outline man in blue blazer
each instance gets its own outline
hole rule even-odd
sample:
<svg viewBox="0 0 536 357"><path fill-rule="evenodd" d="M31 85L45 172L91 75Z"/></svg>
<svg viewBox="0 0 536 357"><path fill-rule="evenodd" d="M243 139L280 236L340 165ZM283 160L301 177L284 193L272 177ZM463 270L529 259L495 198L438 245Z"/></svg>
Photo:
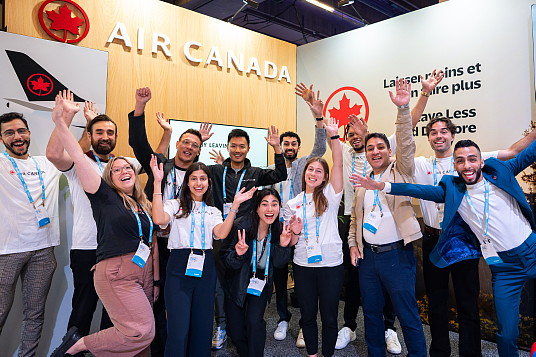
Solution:
<svg viewBox="0 0 536 357"><path fill-rule="evenodd" d="M369 189L378 189L394 195L410 196L445 204L442 233L436 246L430 256L431 261L440 268L464 260L482 256L490 266L492 274L493 292L498 324L497 343L500 357L519 356L517 347L520 295L522 289L527 280L536 278L536 224L533 213L515 176L536 160L536 141L514 158L505 162L492 158L482 160L480 150L477 144L470 140L460 140L454 147L454 167L460 177L444 175L438 186L410 184L376 182L369 178L352 176L356 185Z"/></svg>

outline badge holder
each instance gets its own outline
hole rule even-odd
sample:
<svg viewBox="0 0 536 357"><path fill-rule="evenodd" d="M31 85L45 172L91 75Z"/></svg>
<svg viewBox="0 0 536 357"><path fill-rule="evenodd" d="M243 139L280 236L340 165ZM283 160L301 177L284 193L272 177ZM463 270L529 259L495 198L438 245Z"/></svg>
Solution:
<svg viewBox="0 0 536 357"><path fill-rule="evenodd" d="M247 288L247 293L255 296L259 296L261 295L263 290L266 283L266 280L262 280L255 277L252 277L249 284Z"/></svg>
<svg viewBox="0 0 536 357"><path fill-rule="evenodd" d="M485 238L484 241L482 241L480 246L482 254L485 260L488 265L493 265L503 263L502 259L498 256L498 254L491 241L489 238Z"/></svg>
<svg viewBox="0 0 536 357"><path fill-rule="evenodd" d="M204 264L205 256L204 250L202 255L195 254L192 250L189 256L185 274L187 276L197 277L199 278L202 276Z"/></svg>
<svg viewBox="0 0 536 357"><path fill-rule="evenodd" d="M306 261L310 264L320 262L322 261L322 254L320 245L318 241L318 239L310 244L309 240L306 241L306 248L308 260Z"/></svg>
<svg viewBox="0 0 536 357"><path fill-rule="evenodd" d="M44 205L40 205L42 206L34 207L37 223L39 228L44 226L50 223L50 219Z"/></svg>
<svg viewBox="0 0 536 357"><path fill-rule="evenodd" d="M145 268L144 267L150 254L150 248L141 240L137 250L133 258L132 259L133 262L141 268Z"/></svg>
<svg viewBox="0 0 536 357"><path fill-rule="evenodd" d="M438 211L438 223L440 228L442 229L442 226L444 218L444 204L437 204L436 202L436 207Z"/></svg>
<svg viewBox="0 0 536 357"><path fill-rule="evenodd" d="M363 228L374 234L376 234L377 231L380 226L382 220L383 214L380 210L380 212L376 212L375 210L372 210L369 214L365 220L363 224Z"/></svg>

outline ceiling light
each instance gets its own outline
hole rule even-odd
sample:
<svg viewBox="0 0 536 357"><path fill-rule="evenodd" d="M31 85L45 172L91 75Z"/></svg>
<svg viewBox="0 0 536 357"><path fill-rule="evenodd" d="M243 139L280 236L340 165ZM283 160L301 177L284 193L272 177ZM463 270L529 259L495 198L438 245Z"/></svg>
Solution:
<svg viewBox="0 0 536 357"><path fill-rule="evenodd" d="M331 7L323 3L316 0L306 0L306 1L323 9L330 12L334 12L335 11L334 8Z"/></svg>
<svg viewBox="0 0 536 357"><path fill-rule="evenodd" d="M354 0L340 0L338 3L338 7L344 7L342 6L352 5L354 2Z"/></svg>

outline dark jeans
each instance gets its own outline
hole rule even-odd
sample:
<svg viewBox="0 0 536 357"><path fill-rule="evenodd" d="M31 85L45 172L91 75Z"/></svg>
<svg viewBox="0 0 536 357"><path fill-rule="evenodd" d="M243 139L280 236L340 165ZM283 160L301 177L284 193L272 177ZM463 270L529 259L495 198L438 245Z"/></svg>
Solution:
<svg viewBox="0 0 536 357"><path fill-rule="evenodd" d="M343 264L335 267L305 267L293 264L293 268L295 280L295 291L299 300L301 316L300 324L303 332L307 353L311 355L318 353L318 337L317 314L320 310L322 325L322 356L329 357L333 355L337 338L338 328L337 322L338 314L338 306L340 294L344 278L344 269Z"/></svg>
<svg viewBox="0 0 536 357"><path fill-rule="evenodd" d="M151 357L163 357L167 338L167 324L165 300L165 296L164 291L165 291L166 273L167 266L170 254L170 251L167 247L168 241L168 237L157 237L158 244L160 275L160 293L159 297L153 306L153 312L155 320L155 326L156 330L155 337L151 344Z"/></svg>
<svg viewBox="0 0 536 357"><path fill-rule="evenodd" d="M214 293L216 281L216 270L212 250L205 251L205 258L202 277L198 278L185 275L190 249L177 249L171 251L167 271L167 279L165 291L168 317L168 335L165 352L165 356L210 356L211 346L213 309L214 303Z"/></svg>
<svg viewBox="0 0 536 357"><path fill-rule="evenodd" d="M365 326L365 338L368 349L368 355L372 357L386 357L386 349L383 318L384 298L385 291L390 297L396 314L400 321L409 357L426 357L426 343L415 296L416 266L412 243L404 247L381 253L375 253L368 248L364 248L364 258L360 261L359 274Z"/></svg>
<svg viewBox="0 0 536 357"><path fill-rule="evenodd" d="M288 309L288 294L287 290L288 270L288 265L283 266L285 267L277 268L274 265L273 272L273 277L274 285L276 292L276 306L279 319L278 323L284 321L289 322L291 318L292 314Z"/></svg>
<svg viewBox="0 0 536 357"><path fill-rule="evenodd" d="M96 307L98 299L94 284L94 272L91 270L96 263L96 250L70 250L70 265L73 275L74 288L72 300L72 309L68 323L67 329L73 326L77 327L81 335L85 336L89 334L91 324ZM103 306L100 325L100 330L106 329L113 326L106 311Z"/></svg>
<svg viewBox="0 0 536 357"><path fill-rule="evenodd" d="M451 276L456 300L459 326L459 355L464 357L481 356L480 319L479 315L478 300L480 290L479 283L479 259L465 260L445 268L438 268L430 261L429 256L438 241L439 236L425 232L422 245L423 249L423 267L424 281L429 304L428 315L432 340L430 346L430 357L449 357L451 353L449 334L449 305L449 276Z"/></svg>
<svg viewBox="0 0 536 357"><path fill-rule="evenodd" d="M263 357L266 337L266 323L264 319L265 310L268 300L270 286L265 286L261 295L257 296L247 294L243 307L240 307L226 297L224 305L227 323L227 332L237 350L239 357Z"/></svg>

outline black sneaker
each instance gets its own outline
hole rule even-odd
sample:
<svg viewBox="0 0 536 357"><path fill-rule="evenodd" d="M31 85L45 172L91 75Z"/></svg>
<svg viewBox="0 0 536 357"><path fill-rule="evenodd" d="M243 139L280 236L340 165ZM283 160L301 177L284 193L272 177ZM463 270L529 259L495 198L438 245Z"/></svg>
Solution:
<svg viewBox="0 0 536 357"><path fill-rule="evenodd" d="M62 343L54 350L50 357L64 357L66 353L66 351L76 343L79 339L83 337L84 336L81 336L77 328L77 327L74 326L70 328L62 339Z"/></svg>

